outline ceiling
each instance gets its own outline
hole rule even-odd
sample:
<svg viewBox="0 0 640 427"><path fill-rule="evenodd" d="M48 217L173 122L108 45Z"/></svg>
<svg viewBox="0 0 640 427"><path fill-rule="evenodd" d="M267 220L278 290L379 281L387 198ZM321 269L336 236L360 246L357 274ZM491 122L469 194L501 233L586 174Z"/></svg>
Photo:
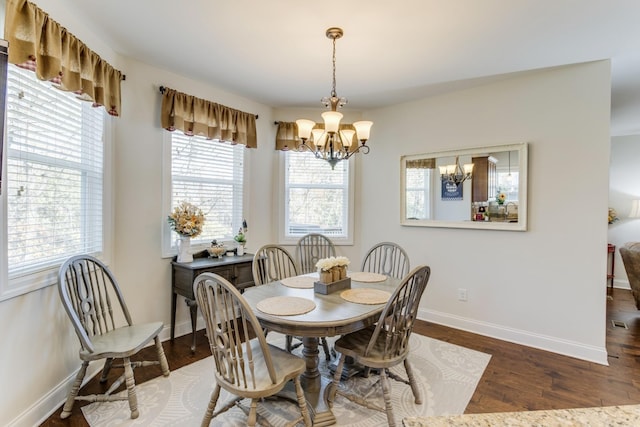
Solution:
<svg viewBox="0 0 640 427"><path fill-rule="evenodd" d="M76 1L75 8L115 51L167 70L221 87L228 91L274 107L291 108L320 107L319 99L330 94L331 86L331 41L325 37L325 30L335 25L344 29L344 37L337 41L337 94L349 98L348 109L363 110L385 106L482 83L515 72L611 58L612 67L612 135L640 134L640 0L390 0L325 0L321 2L294 0L191 0L187 2L164 0L112 0L108 1Z"/></svg>

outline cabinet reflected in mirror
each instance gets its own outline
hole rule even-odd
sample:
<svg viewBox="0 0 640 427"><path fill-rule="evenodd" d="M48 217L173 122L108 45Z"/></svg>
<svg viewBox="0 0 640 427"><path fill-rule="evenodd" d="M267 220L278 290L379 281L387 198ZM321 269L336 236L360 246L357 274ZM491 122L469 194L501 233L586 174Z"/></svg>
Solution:
<svg viewBox="0 0 640 427"><path fill-rule="evenodd" d="M401 156L401 224L409 226L492 229L523 231L527 229L527 143L491 146L413 155Z"/></svg>

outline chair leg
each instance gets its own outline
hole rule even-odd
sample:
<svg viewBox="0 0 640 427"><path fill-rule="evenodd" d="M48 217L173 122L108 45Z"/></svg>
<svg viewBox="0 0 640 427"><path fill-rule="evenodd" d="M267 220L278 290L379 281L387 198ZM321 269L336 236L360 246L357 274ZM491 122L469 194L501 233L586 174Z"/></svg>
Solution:
<svg viewBox="0 0 640 427"><path fill-rule="evenodd" d="M335 371L333 381L329 388L327 396L327 401L330 407L332 406L336 396L339 383L340 382L346 356L343 354L341 354L338 365Z"/></svg>
<svg viewBox="0 0 640 427"><path fill-rule="evenodd" d="M308 410L306 401L303 390L301 384L299 375L294 378L294 382L297 398L304 424L307 427L311 427L312 425L310 416Z"/></svg>
<svg viewBox="0 0 640 427"><path fill-rule="evenodd" d="M107 358L103 367L102 374L100 379L100 383L104 383L107 381L107 377L109 373L113 363L113 358Z"/></svg>
<svg viewBox="0 0 640 427"><path fill-rule="evenodd" d="M285 350L290 353L293 350L292 345L292 341L293 337L290 335L286 335L286 339Z"/></svg>
<svg viewBox="0 0 640 427"><path fill-rule="evenodd" d="M74 403L82 382L86 373L87 368L89 364L88 360L83 362L76 376L76 378L67 397L67 399L63 407L61 414L61 418L64 419L68 417L71 413Z"/></svg>
<svg viewBox="0 0 640 427"><path fill-rule="evenodd" d="M331 352L326 339L327 338L323 337L320 339L325 355L326 362L331 360Z"/></svg>
<svg viewBox="0 0 640 427"><path fill-rule="evenodd" d="M154 339L157 352L158 361L159 361L162 372L165 377L169 376L170 372L167 360L160 340L157 335Z"/></svg>
<svg viewBox="0 0 640 427"><path fill-rule="evenodd" d="M257 418L257 405L258 399L255 398L251 400L250 408L247 421L247 426L252 427L256 426Z"/></svg>
<svg viewBox="0 0 640 427"><path fill-rule="evenodd" d="M391 400L390 383L386 373L386 369L380 369L380 376L387 417L389 427L395 427L395 422L393 414L393 408Z"/></svg>
<svg viewBox="0 0 640 427"><path fill-rule="evenodd" d="M130 359L127 357L123 358L124 364L125 380L128 396L129 405L131 413L131 419L136 419L139 415L137 398L135 386L135 382L132 368Z"/></svg>
<svg viewBox="0 0 640 427"><path fill-rule="evenodd" d="M203 419L201 423L201 427L207 427L209 426L213 416L213 412L217 403L220 394L220 390L221 390L220 386L216 383L212 392L209 403L205 412Z"/></svg>
<svg viewBox="0 0 640 427"><path fill-rule="evenodd" d="M407 374L408 380L412 390L414 396L414 400L416 404L422 404L422 398L420 390L415 378L412 367L408 359L409 358L405 358L404 363L405 370Z"/></svg>

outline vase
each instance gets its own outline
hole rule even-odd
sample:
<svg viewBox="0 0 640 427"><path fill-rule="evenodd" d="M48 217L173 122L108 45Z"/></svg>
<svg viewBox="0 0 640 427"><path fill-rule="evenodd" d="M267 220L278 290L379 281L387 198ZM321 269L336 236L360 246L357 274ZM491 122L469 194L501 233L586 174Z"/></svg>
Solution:
<svg viewBox="0 0 640 427"><path fill-rule="evenodd" d="M177 241L178 254L177 257L177 262L182 263L188 263L193 261L193 256L191 252L191 236L181 235L180 236Z"/></svg>
<svg viewBox="0 0 640 427"><path fill-rule="evenodd" d="M319 281L322 283L328 284L333 282L333 274L331 270L321 270L319 273Z"/></svg>

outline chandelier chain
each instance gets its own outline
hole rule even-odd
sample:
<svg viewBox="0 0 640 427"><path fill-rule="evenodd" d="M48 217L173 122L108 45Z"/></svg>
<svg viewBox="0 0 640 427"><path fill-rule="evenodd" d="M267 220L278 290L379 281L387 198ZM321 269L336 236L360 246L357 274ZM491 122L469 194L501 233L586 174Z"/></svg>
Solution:
<svg viewBox="0 0 640 427"><path fill-rule="evenodd" d="M333 48L332 62L333 70L332 90L331 95L333 97L337 97L336 88L336 38L334 37L332 38Z"/></svg>

